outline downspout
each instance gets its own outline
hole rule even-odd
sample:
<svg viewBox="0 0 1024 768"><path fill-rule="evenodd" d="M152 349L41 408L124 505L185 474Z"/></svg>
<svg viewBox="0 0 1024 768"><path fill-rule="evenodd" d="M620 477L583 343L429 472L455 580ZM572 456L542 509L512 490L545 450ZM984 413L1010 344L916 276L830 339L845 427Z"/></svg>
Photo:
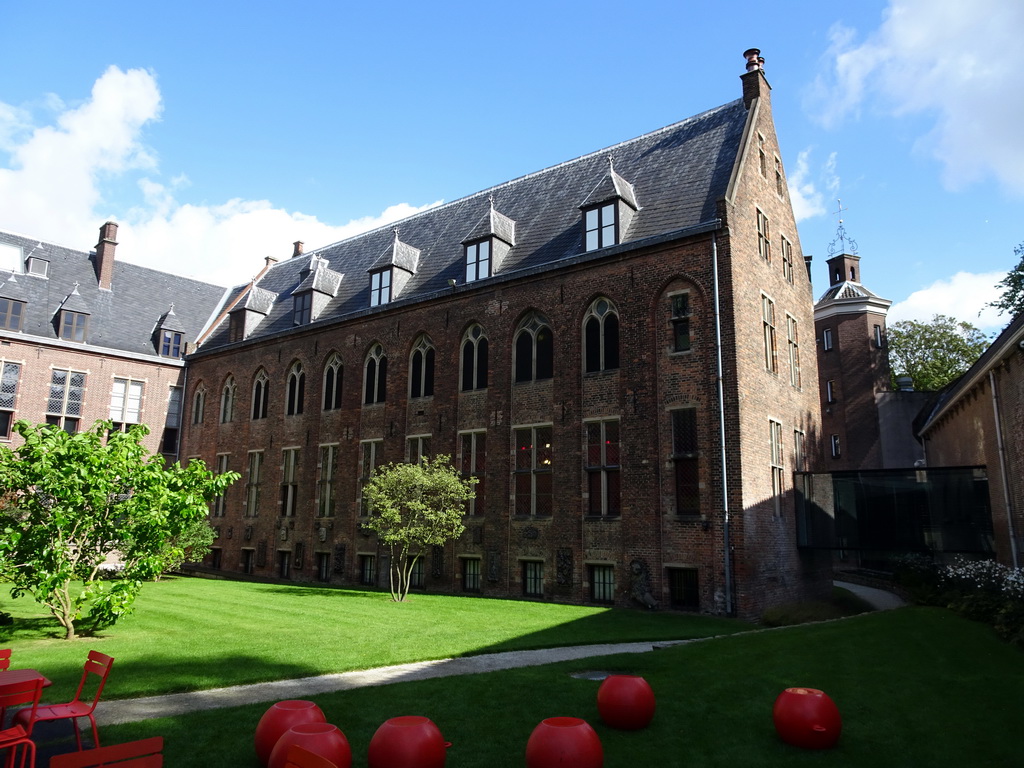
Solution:
<svg viewBox="0 0 1024 768"><path fill-rule="evenodd" d="M992 402L993 408L1000 469L1000 476L1007 518L1007 525L1010 544L1012 567L1019 568L1017 546L1013 522L1013 512L1011 499L1008 488L1008 480L1006 468L1006 450L1002 432L999 399L994 371L989 370L989 381L992 393Z"/></svg>
<svg viewBox="0 0 1024 768"><path fill-rule="evenodd" d="M188 375L188 364L183 359L183 372L181 392L181 401L179 407L179 413L178 417L179 421L178 430L175 443L175 457L176 461L181 462L180 451L182 439L185 426L185 410Z"/></svg>
<svg viewBox="0 0 1024 768"><path fill-rule="evenodd" d="M720 298L719 285L717 243L716 234L712 232L712 250L714 313L716 344L717 389L719 412L719 442L722 485L724 567L726 614L733 615L731 546L730 539L730 521L726 451L726 428L724 402L723 355L721 335Z"/></svg>

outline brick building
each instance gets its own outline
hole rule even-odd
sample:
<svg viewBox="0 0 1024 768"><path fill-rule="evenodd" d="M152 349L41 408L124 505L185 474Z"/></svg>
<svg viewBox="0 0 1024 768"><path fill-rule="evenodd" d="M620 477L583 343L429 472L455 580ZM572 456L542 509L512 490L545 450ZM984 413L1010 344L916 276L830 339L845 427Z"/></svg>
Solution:
<svg viewBox="0 0 1024 768"><path fill-rule="evenodd" d="M281 579L376 585L387 583L387 552L362 525L361 487L377 465L447 453L464 473L481 479L461 539L427 553L413 582L432 591L614 604L638 601L754 618L767 606L822 593L830 584L829 562L796 550L791 477L817 449L819 414L815 350L799 346L813 327L813 299L783 171L762 58L750 50L741 98L649 134L479 192L383 228L309 252L296 242L291 258L268 264L253 281L234 290L189 359L183 453L243 476L211 510L219 536L207 567Z"/></svg>
<svg viewBox="0 0 1024 768"><path fill-rule="evenodd" d="M206 321L224 297L226 289L115 260L117 225L109 221L101 227L99 241L92 254L0 231L0 442L21 440L11 432L15 420L55 424L71 432L89 428L95 420L109 419L119 426L146 422L152 431L145 441L148 450L177 456L184 377L183 357L188 344L196 340Z"/></svg>

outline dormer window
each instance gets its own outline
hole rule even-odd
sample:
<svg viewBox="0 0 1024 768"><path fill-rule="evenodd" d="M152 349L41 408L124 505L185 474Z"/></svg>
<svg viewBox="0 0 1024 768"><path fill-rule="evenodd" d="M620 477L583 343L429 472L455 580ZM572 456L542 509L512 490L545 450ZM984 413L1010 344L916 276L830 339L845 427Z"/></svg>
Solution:
<svg viewBox="0 0 1024 768"><path fill-rule="evenodd" d="M312 318L312 292L304 292L293 296L293 325L297 326L309 324Z"/></svg>
<svg viewBox="0 0 1024 768"><path fill-rule="evenodd" d="M370 307L377 306L389 303L391 298L392 269L388 268L370 274L371 281L370 292Z"/></svg>
<svg viewBox="0 0 1024 768"><path fill-rule="evenodd" d="M491 239L465 245L466 261L466 283L486 278L491 276Z"/></svg>
<svg viewBox="0 0 1024 768"><path fill-rule="evenodd" d="M584 229L585 251L590 251L614 245L618 242L616 207L615 203L607 203L584 211Z"/></svg>
<svg viewBox="0 0 1024 768"><path fill-rule="evenodd" d="M87 329L88 315L82 313L65 310L61 312L60 333L60 338L67 341L80 342L84 343Z"/></svg>
<svg viewBox="0 0 1024 768"><path fill-rule="evenodd" d="M173 331L163 331L161 335L161 340L160 355L163 357L174 358L176 359L181 357L183 341L182 333Z"/></svg>
<svg viewBox="0 0 1024 768"><path fill-rule="evenodd" d="M45 259L33 256L30 256L26 261L26 270L28 274L38 277L47 278L48 274L49 262Z"/></svg>
<svg viewBox="0 0 1024 768"><path fill-rule="evenodd" d="M21 330L23 326L23 322L25 302L10 299L0 298L0 328L15 331Z"/></svg>

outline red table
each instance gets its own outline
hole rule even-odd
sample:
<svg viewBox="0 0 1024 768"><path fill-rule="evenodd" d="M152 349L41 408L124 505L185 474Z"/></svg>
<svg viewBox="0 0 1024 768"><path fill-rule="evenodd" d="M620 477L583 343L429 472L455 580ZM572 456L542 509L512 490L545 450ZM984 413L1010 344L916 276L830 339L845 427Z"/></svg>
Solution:
<svg viewBox="0 0 1024 768"><path fill-rule="evenodd" d="M22 669L11 669L4 671L0 671L0 685L15 683L41 678L43 687L49 687L53 683L35 669L27 668Z"/></svg>

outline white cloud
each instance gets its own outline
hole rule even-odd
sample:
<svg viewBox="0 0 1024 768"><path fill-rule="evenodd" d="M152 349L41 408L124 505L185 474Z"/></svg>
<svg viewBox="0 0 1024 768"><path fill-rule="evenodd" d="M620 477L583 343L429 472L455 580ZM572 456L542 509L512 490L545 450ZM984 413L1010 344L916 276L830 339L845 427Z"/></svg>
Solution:
<svg viewBox="0 0 1024 768"><path fill-rule="evenodd" d="M1002 329L1006 324L1008 318L999 316L998 311L985 305L999 297L1000 291L997 284L1006 277L1006 272L975 273L959 272L949 278L939 280L923 289L913 292L903 301L893 304L886 319L891 323L903 320L929 321L937 314L943 314L970 323L988 333Z"/></svg>
<svg viewBox="0 0 1024 768"><path fill-rule="evenodd" d="M833 197L839 188L839 178L836 172L837 153L831 152L826 162L817 172L812 172L810 162L812 147L799 152L794 170L790 173L788 185L796 222L826 214L823 189Z"/></svg>
<svg viewBox="0 0 1024 768"><path fill-rule="evenodd" d="M288 212L267 201L234 199L215 205L196 205L179 199L189 185L187 174L179 173L166 184L160 182L156 153L141 141L145 126L161 117L161 95L153 73L138 69L124 71L112 66L95 82L90 99L72 109L50 94L40 104L55 116L49 124L33 125L32 109L0 104L0 149L10 153L10 167L0 167L0 227L85 250L96 241L99 225L107 219L118 221L119 259L227 285L243 282L258 271L267 255L285 259L292 254L291 242L302 239L311 247L322 246L406 217L431 206L392 205L380 214L336 226L298 212ZM139 203L127 211L110 211L102 196L106 185L140 172L149 174L138 179Z"/></svg>
<svg viewBox="0 0 1024 768"><path fill-rule="evenodd" d="M1014 194L1024 195L1024 146L1019 139L1019 127L1024 121L1024 100L1019 97L1019 68L1010 60L1024 32L1024 3L1001 0L891 0L880 27L858 45L853 31L838 24L830 30L827 73L819 77L808 94L822 124L833 126L866 108L897 115L923 114L934 120L934 128L919 139L918 148L936 157L943 166L943 183L952 190L992 176Z"/></svg>

